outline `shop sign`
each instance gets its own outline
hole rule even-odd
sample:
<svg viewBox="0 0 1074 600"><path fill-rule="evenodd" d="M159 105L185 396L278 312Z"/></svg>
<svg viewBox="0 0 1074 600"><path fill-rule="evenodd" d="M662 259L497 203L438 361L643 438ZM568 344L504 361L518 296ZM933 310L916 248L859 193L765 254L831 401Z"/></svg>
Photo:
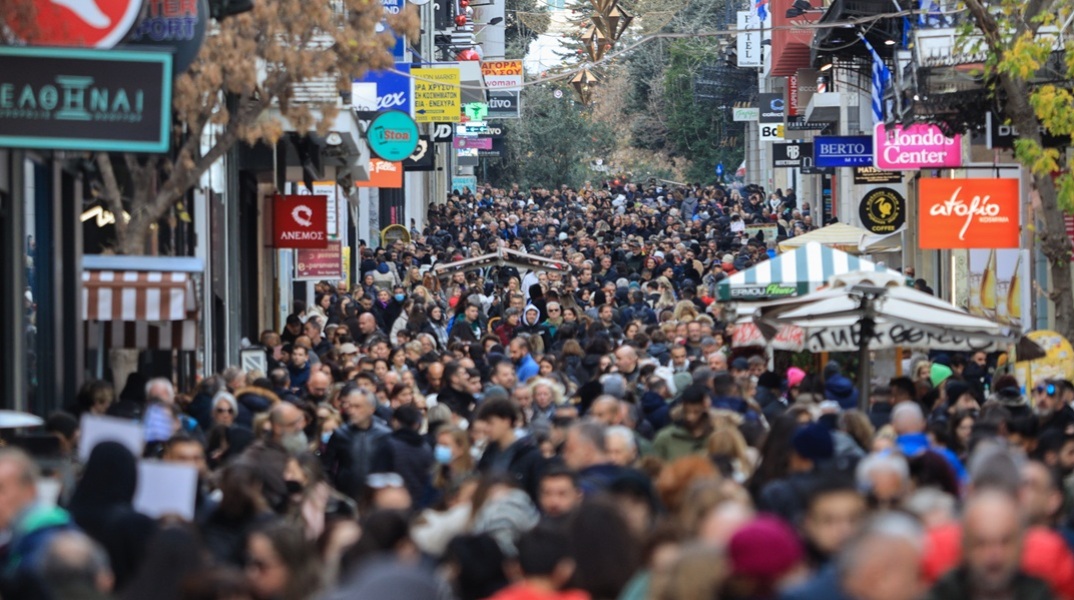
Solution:
<svg viewBox="0 0 1074 600"><path fill-rule="evenodd" d="M411 155L417 147L419 137L417 124L407 113L400 111L387 111L377 115L370 124L367 133L367 140L371 151L382 159L393 162L401 161Z"/></svg>
<svg viewBox="0 0 1074 600"><path fill-rule="evenodd" d="M184 74L198 54L204 41L209 14L209 8L207 0L145 0L145 16L131 31L129 39L133 46L147 46L173 51L173 71L176 76Z"/></svg>
<svg viewBox="0 0 1074 600"><path fill-rule="evenodd" d="M461 118L462 103L461 96L461 70L457 67L426 67L412 69L414 84L414 113L418 123L440 122L459 122Z"/></svg>
<svg viewBox="0 0 1074 600"><path fill-rule="evenodd" d="M1019 181L1015 179L936 179L919 179L919 246L923 249L1019 248Z"/></svg>
<svg viewBox="0 0 1074 600"><path fill-rule="evenodd" d="M317 249L300 249L295 252L295 275L294 280L298 281L323 280L335 281L344 279L342 241L335 240L328 243L325 247Z"/></svg>
<svg viewBox="0 0 1074 600"><path fill-rule="evenodd" d="M887 234L899 231L905 223L907 207L906 199L897 191L886 187L880 187L869 191L863 198L859 206L859 214L863 227L874 234Z"/></svg>
<svg viewBox="0 0 1074 600"><path fill-rule="evenodd" d="M902 183L902 173L897 171L882 171L871 166L864 167L854 167L854 184L877 184Z"/></svg>
<svg viewBox="0 0 1074 600"><path fill-rule="evenodd" d="M455 137L453 141L453 148L458 149L464 149L491 150L492 146L492 138Z"/></svg>
<svg viewBox="0 0 1074 600"><path fill-rule="evenodd" d="M986 115L986 147L991 148L1004 148L1009 149L1014 147L1014 141L1020 137L1018 130L1013 124L1006 124L1003 116L998 116L989 111ZM1046 147L1064 147L1070 145L1071 137L1050 133L1042 124L1039 128L1042 145Z"/></svg>
<svg viewBox="0 0 1074 600"><path fill-rule="evenodd" d="M0 147L66 150L160 153L168 151L170 137L172 82L172 59L168 53L134 51L23 47L0 47Z"/></svg>
<svg viewBox="0 0 1074 600"><path fill-rule="evenodd" d="M791 142L787 143L779 143L773 144L773 167L801 167L805 158L813 156L813 144L810 142Z"/></svg>
<svg viewBox="0 0 1074 600"><path fill-rule="evenodd" d="M786 116L786 102L782 93L763 93L758 95L759 119L759 123L777 123L782 124Z"/></svg>
<svg viewBox="0 0 1074 600"><path fill-rule="evenodd" d="M761 31L762 23L753 10L737 11L736 52L737 64L738 68L754 68L763 66L762 49L762 38Z"/></svg>
<svg viewBox="0 0 1074 600"><path fill-rule="evenodd" d="M406 159L401 163L405 171L432 171L435 167L435 146L430 140L428 136L421 136L414 152Z"/></svg>
<svg viewBox="0 0 1074 600"><path fill-rule="evenodd" d="M486 88L490 90L520 90L523 84L523 60L492 60L481 62L481 70Z"/></svg>
<svg viewBox="0 0 1074 600"><path fill-rule="evenodd" d="M328 217L327 212L328 197L321 195L276 195L273 200L274 212L274 234L276 248L325 248L329 242L327 228Z"/></svg>
<svg viewBox="0 0 1074 600"><path fill-rule="evenodd" d="M730 295L732 299L762 299L781 298L793 296L797 294L797 286L774 283L764 285L731 286Z"/></svg>
<svg viewBox="0 0 1074 600"><path fill-rule="evenodd" d="M398 189L403 187L403 169L402 162L395 162L383 160L373 157L370 161L368 171L370 178L366 181L354 181L355 186L361 188L375 188Z"/></svg>
<svg viewBox="0 0 1074 600"><path fill-rule="evenodd" d="M751 122L758 121L759 113L759 109L756 107L733 107L732 112L733 122Z"/></svg>
<svg viewBox="0 0 1074 600"><path fill-rule="evenodd" d="M495 91L489 90L487 94L487 118L491 119L520 118L521 95L521 91L505 90L501 90Z"/></svg>
<svg viewBox="0 0 1074 600"><path fill-rule="evenodd" d="M819 136L814 139L814 162L816 167L851 167L867 165L871 164L873 159L873 139L869 136Z"/></svg>
<svg viewBox="0 0 1074 600"><path fill-rule="evenodd" d="M43 46L74 46L106 49L114 47L125 38L141 13L143 0L32 0L21 4L33 6L33 24L20 22L18 12L11 9L20 3L7 3L6 23L18 38L32 45ZM194 0L177 0L178 4L194 4Z"/></svg>
<svg viewBox="0 0 1074 600"><path fill-rule="evenodd" d="M369 70L362 79L356 80L352 85L352 107L368 118L374 118L376 112L396 110L412 115L413 80L410 76L411 65L407 63L396 63L393 70Z"/></svg>
<svg viewBox="0 0 1074 600"><path fill-rule="evenodd" d="M879 122L874 128L875 166L880 169L892 171L959 167L962 163L961 135L946 137L938 127L930 124L916 123L907 128L897 125L889 129Z"/></svg>

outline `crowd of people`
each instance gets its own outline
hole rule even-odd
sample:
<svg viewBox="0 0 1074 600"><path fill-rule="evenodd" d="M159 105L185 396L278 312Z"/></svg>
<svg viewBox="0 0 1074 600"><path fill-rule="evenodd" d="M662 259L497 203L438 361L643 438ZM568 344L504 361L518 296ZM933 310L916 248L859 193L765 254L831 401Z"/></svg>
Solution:
<svg viewBox="0 0 1074 600"><path fill-rule="evenodd" d="M789 361L731 347L732 326L714 291L718 280L768 258L771 241L747 234L743 223L777 223L781 237L810 229L810 208L791 192L767 194L758 187L666 187L653 182L581 189L466 189L429 209L428 226L406 243L361 251L357 285L322 282L310 303L297 303L282 330L261 332L265 372L228 368L183 392L166 380L133 374L117 395L109 382L89 381L67 411L48 415L45 428L60 440L60 456L44 460L14 446L0 449L0 527L5 533L0 598L209 600L404 599L912 600L1074 598L1074 384L1051 380L1024 394L1012 376L994 373L994 356L927 352L907 356L906 376L872 382L866 399L840 364L802 354ZM133 507L140 458L119 442L99 442L82 465L75 460L81 414L115 416L144 423L145 457L194 466L199 471L194 519L150 518ZM535 270L519 263L452 263L489 254L502 246L551 260ZM43 490L60 481L57 502L47 502Z"/></svg>

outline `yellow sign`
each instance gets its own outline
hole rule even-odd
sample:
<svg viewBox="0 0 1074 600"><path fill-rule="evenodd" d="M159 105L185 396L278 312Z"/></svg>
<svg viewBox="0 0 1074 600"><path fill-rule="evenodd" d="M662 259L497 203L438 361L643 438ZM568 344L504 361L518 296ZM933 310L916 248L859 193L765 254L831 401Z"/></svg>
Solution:
<svg viewBox="0 0 1074 600"><path fill-rule="evenodd" d="M1048 330L1038 330L1026 334L1027 338L1035 342L1045 350L1047 356L1033 361L1019 361L1015 363L1015 374L1019 381L1024 384L1026 390L1030 390L1038 383L1048 379L1063 379L1074 380L1074 348L1069 341L1057 332Z"/></svg>
<svg viewBox="0 0 1074 600"><path fill-rule="evenodd" d="M343 248L343 279L345 287L348 291L351 289L351 279L350 275L351 271L351 249L348 245Z"/></svg>
<svg viewBox="0 0 1074 600"><path fill-rule="evenodd" d="M397 241L402 241L405 245L411 241L411 237L407 228L403 225L397 224L393 224L384 228L381 233L381 246L388 246Z"/></svg>
<svg viewBox="0 0 1074 600"><path fill-rule="evenodd" d="M415 120L420 123L443 122L459 122L461 113L460 68L415 68L411 70L414 81L414 108Z"/></svg>

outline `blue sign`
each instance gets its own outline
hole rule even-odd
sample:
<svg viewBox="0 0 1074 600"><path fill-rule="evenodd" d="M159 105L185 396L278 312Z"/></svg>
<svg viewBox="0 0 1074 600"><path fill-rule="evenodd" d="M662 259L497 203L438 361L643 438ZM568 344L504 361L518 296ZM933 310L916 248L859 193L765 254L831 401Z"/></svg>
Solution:
<svg viewBox="0 0 1074 600"><path fill-rule="evenodd" d="M815 167L844 167L871 166L873 159L873 141L871 136L819 136L814 139L814 159Z"/></svg>
<svg viewBox="0 0 1074 600"><path fill-rule="evenodd" d="M418 128L413 118L404 112L392 110L380 113L371 122L367 131L367 140L371 151L379 157L390 162L399 162L413 154L418 145L419 139Z"/></svg>
<svg viewBox="0 0 1074 600"><path fill-rule="evenodd" d="M380 0L386 12L392 14L399 14L402 10L405 5L405 0Z"/></svg>
<svg viewBox="0 0 1074 600"><path fill-rule="evenodd" d="M405 35L397 35L390 27L386 21L380 21L375 27L375 32L378 34L386 32L391 34L395 40L392 52L393 57L397 62L405 60L406 42ZM394 14L398 14L401 10L403 5L403 0L398 0L394 3L390 0L384 0L383 4L386 12Z"/></svg>
<svg viewBox="0 0 1074 600"><path fill-rule="evenodd" d="M717 176L722 176L724 172L724 167L722 163L718 163L715 168L715 172Z"/></svg>
<svg viewBox="0 0 1074 600"><path fill-rule="evenodd" d="M407 63L396 63L394 69L400 73L389 71L368 71L364 78L354 81L359 84L373 84L376 89L376 99L365 97L352 97L354 106L357 110L379 112L389 110L398 110L412 115L413 80L409 77L411 65Z"/></svg>

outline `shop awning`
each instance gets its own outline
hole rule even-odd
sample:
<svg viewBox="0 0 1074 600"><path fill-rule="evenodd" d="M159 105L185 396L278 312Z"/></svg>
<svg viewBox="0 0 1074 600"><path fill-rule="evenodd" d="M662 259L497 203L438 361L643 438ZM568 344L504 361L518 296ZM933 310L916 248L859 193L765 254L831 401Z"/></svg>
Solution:
<svg viewBox="0 0 1074 600"><path fill-rule="evenodd" d="M835 223L801 235L789 238L779 242L778 247L779 252L786 252L814 242L819 243L825 246L856 254L860 252L859 245L864 236L870 234L867 230L842 223Z"/></svg>
<svg viewBox="0 0 1074 600"><path fill-rule="evenodd" d="M718 284L718 296L721 301L757 301L804 295L817 289L828 281L832 276L855 271L877 271L885 269L872 262L826 246L813 242L764 262L725 279Z"/></svg>
<svg viewBox="0 0 1074 600"><path fill-rule="evenodd" d="M82 316L86 324L87 348L122 348L195 350L197 346L197 306L196 277L202 270L200 260L184 257L176 258L99 256L85 256L83 262L82 285Z"/></svg>

